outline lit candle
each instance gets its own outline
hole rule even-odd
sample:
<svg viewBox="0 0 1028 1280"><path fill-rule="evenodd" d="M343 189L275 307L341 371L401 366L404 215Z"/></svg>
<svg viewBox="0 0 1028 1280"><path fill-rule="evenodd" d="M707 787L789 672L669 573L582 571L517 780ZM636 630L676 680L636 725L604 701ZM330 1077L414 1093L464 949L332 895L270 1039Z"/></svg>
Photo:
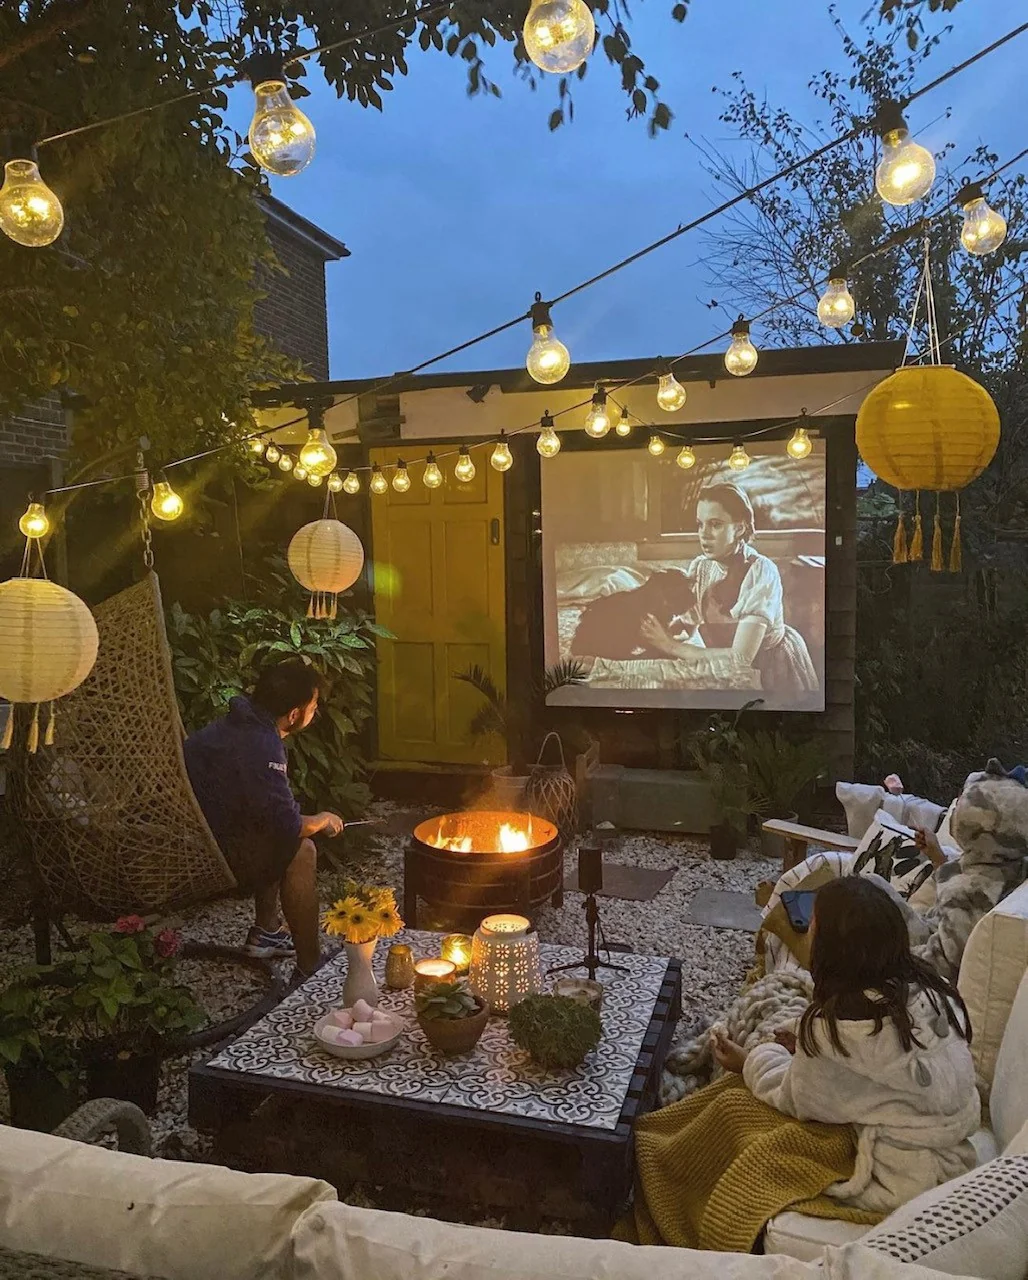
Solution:
<svg viewBox="0 0 1028 1280"><path fill-rule="evenodd" d="M484 934L511 939L518 937L528 932L532 925L528 918L515 914L498 914L487 917L483 920L480 927Z"/></svg>
<svg viewBox="0 0 1028 1280"><path fill-rule="evenodd" d="M460 934L453 934L445 936L441 945L441 959L454 963L457 974L462 975L467 973L470 967L472 951L472 939L468 936Z"/></svg>
<svg viewBox="0 0 1028 1280"><path fill-rule="evenodd" d="M441 959L424 959L415 963L415 992L419 991L431 984L454 978L456 974L456 967L452 961Z"/></svg>

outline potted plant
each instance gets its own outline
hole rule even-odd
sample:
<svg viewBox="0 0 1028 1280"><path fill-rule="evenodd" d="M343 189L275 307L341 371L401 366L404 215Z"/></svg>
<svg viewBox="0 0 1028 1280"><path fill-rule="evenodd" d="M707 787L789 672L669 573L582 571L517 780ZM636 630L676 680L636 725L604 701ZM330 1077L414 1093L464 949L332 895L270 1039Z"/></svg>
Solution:
<svg viewBox="0 0 1028 1280"><path fill-rule="evenodd" d="M528 1052L535 1062L546 1069L570 1069L578 1066L599 1043L602 1032L601 1018L595 1009L567 996L535 994L526 997L509 1011L509 1033L516 1044Z"/></svg>
<svg viewBox="0 0 1028 1280"><path fill-rule="evenodd" d="M759 731L754 733L740 733L738 741L739 756L745 768L751 791L764 816L796 822L802 803L824 771L825 763L823 745L815 738L794 742L780 732ZM782 858L784 837L761 832L762 854L771 859Z"/></svg>
<svg viewBox="0 0 1028 1280"><path fill-rule="evenodd" d="M72 1009L65 990L43 983L44 969L35 967L24 970L0 992L0 1057L9 1090L11 1125L49 1133L74 1111L79 1102L79 1065L68 1025Z"/></svg>
<svg viewBox="0 0 1028 1280"><path fill-rule="evenodd" d="M347 960L347 971L342 994L344 1007L349 1008L362 999L371 1006L377 1006L379 998L378 984L371 966L378 938L394 936L403 926L393 888L364 884L346 878L334 889L332 906L324 914L322 922L325 933L343 938Z"/></svg>
<svg viewBox="0 0 1028 1280"><path fill-rule="evenodd" d="M483 1032L489 1016L489 1008L472 993L465 979L430 983L414 995L418 1023L431 1045L443 1054L467 1053L474 1047Z"/></svg>
<svg viewBox="0 0 1028 1280"><path fill-rule="evenodd" d="M760 800L752 794L747 776L741 765L733 765L697 759L698 766L706 781L720 821L710 828L710 852L714 860L732 860L737 856L739 844L745 838L749 819L761 812Z"/></svg>

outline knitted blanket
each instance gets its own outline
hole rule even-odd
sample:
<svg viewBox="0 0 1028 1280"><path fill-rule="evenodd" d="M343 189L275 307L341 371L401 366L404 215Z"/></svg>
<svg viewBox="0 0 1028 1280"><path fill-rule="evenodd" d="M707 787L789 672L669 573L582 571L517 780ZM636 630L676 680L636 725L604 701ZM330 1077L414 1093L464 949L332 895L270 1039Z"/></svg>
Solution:
<svg viewBox="0 0 1028 1280"><path fill-rule="evenodd" d="M880 1220L879 1216L844 1206L822 1195L829 1185L851 1177L857 1148L852 1127L795 1121L756 1100L739 1077L732 1075L678 1103L643 1117L634 1129L637 1176L633 1210L614 1231L615 1238L635 1243L745 1253L752 1251L768 1221L789 1207L809 1215L871 1225Z"/></svg>

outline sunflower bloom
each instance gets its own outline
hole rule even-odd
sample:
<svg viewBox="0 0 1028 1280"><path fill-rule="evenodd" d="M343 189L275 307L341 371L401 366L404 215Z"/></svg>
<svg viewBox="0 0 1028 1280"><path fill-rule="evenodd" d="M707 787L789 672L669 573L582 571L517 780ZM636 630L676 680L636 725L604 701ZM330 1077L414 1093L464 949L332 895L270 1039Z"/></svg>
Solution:
<svg viewBox="0 0 1028 1280"><path fill-rule="evenodd" d="M388 937L394 936L403 926L403 922L394 904L378 909L374 914L379 936Z"/></svg>
<svg viewBox="0 0 1028 1280"><path fill-rule="evenodd" d="M378 936L379 932L378 925L371 911L359 904L349 915L345 936L347 941L353 943L361 943L370 941Z"/></svg>
<svg viewBox="0 0 1028 1280"><path fill-rule="evenodd" d="M330 909L324 914L322 922L325 932L334 936L346 936L349 929L353 911L363 910L359 899L354 896L350 896L336 901Z"/></svg>

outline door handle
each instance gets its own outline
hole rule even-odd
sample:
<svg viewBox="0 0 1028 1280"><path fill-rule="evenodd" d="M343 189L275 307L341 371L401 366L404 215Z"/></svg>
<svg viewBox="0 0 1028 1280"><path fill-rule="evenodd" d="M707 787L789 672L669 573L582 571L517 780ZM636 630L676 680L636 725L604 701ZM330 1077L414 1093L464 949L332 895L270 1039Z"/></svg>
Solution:
<svg viewBox="0 0 1028 1280"><path fill-rule="evenodd" d="M493 546L498 546L500 543L500 522L498 518L493 518L490 523L490 541Z"/></svg>

